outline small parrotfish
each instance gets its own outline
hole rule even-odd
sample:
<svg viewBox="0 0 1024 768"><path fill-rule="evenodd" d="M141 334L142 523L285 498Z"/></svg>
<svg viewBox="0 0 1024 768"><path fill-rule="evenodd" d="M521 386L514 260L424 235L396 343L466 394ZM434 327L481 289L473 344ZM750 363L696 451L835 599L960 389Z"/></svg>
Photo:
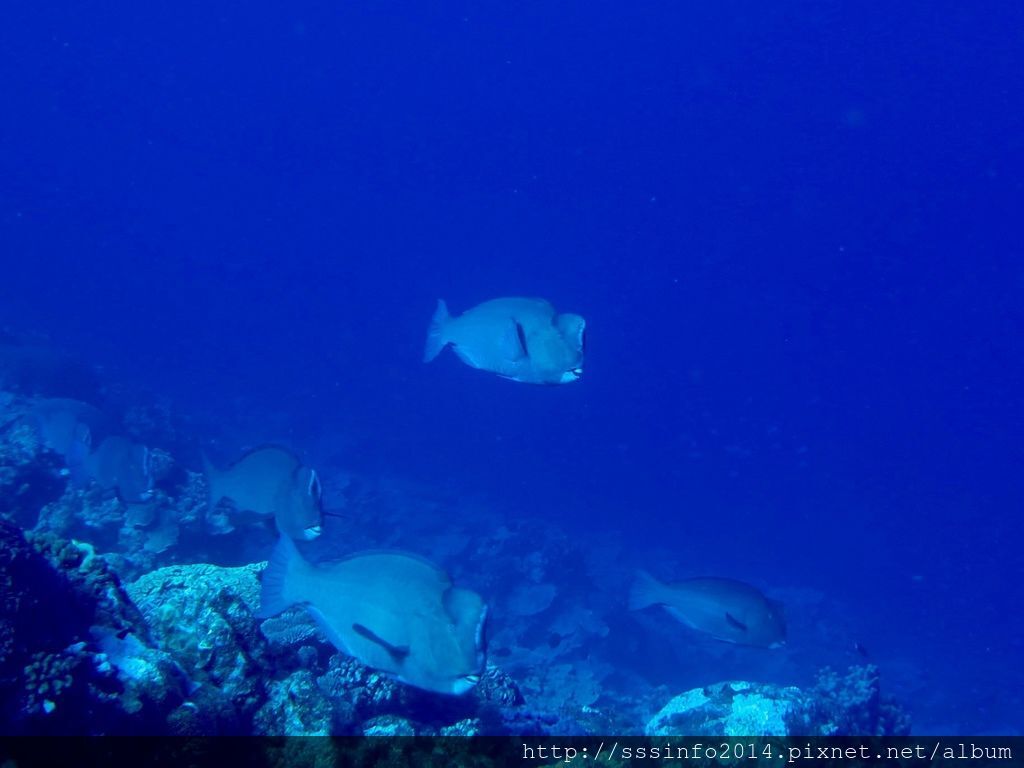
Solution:
<svg viewBox="0 0 1024 768"><path fill-rule="evenodd" d="M457 356L469 366L520 382L543 384L562 384L579 380L582 375L585 340L585 319L575 314L557 314L549 301L533 298L502 298L484 302L456 317L450 316L445 301L439 300L428 333L424 354L424 362L432 361L446 346L451 345Z"/></svg>
<svg viewBox="0 0 1024 768"><path fill-rule="evenodd" d="M316 471L303 465L296 456L284 448L270 446L256 449L246 454L228 469L218 470L204 456L204 470L207 480L211 507L223 498L228 498L238 510L254 513L259 517L273 518L279 532L295 539L308 540L318 537L322 530L322 487Z"/></svg>
<svg viewBox="0 0 1024 768"><path fill-rule="evenodd" d="M363 552L332 563L313 565L302 558L292 540L282 536L261 576L261 605L258 615L266 619L296 604L304 604L336 648L369 666L410 685L429 691L458 695L466 693L478 683L486 662L485 626L487 607L478 593L454 585L445 571L418 556L397 552Z"/></svg>
<svg viewBox="0 0 1024 768"><path fill-rule="evenodd" d="M661 605L674 617L685 625L723 641L746 645L769 648L781 647L786 641L786 625L782 603L770 599L753 586L737 580L713 577L693 578L671 584L662 583L648 573L641 571L637 575L629 596L630 610L638 610L654 605Z"/></svg>

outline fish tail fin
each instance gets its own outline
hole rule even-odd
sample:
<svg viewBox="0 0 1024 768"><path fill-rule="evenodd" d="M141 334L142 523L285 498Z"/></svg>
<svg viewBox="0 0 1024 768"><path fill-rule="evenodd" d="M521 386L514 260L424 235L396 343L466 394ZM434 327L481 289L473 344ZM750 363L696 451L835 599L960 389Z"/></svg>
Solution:
<svg viewBox="0 0 1024 768"><path fill-rule="evenodd" d="M445 333L445 328L450 317L445 300L439 299L429 327L423 355L424 362L431 362L444 348L448 342Z"/></svg>
<svg viewBox="0 0 1024 768"><path fill-rule="evenodd" d="M643 570L639 570L630 591L629 598L629 610L640 610L649 606L663 603L662 594L665 586L649 573Z"/></svg>
<svg viewBox="0 0 1024 768"><path fill-rule="evenodd" d="M256 614L258 618L269 618L302 601L302 580L304 575L310 571L312 567L300 554L293 540L285 535L281 535L271 555L266 568L261 575L260 607Z"/></svg>

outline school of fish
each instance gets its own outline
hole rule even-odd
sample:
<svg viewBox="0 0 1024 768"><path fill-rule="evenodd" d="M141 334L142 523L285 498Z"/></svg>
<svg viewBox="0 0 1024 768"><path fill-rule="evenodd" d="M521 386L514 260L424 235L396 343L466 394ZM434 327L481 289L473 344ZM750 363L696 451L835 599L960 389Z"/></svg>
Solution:
<svg viewBox="0 0 1024 768"><path fill-rule="evenodd" d="M337 649L376 670L421 689L451 695L462 695L477 685L486 666L487 605L481 594L455 585L444 569L414 554L396 551L355 553L335 562L312 564L302 556L296 544L320 537L323 524L322 487L318 474L285 447L267 446L248 451L224 470L203 458L210 507L227 503L239 521L272 522L280 536L262 576L260 617L271 617L294 605L304 606ZM552 385L576 382L583 376L586 323L578 314L559 313L544 299L514 297L489 300L453 317L440 299L428 329L423 360L430 363L449 345L464 364L517 382ZM762 648L777 648L786 642L784 607L750 584L725 577L696 577L669 584L641 571L630 589L628 604L631 611L659 606L693 632L726 642ZM53 451L62 455L76 484L94 483L130 504L145 503L152 494L153 476L148 448L114 433L96 409L75 400L39 399L32 412L40 439Z"/></svg>

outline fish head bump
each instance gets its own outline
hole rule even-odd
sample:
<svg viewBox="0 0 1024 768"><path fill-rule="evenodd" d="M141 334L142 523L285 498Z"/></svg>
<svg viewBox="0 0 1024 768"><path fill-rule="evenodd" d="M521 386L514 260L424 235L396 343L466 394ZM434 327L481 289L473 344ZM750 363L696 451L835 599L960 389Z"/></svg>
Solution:
<svg viewBox="0 0 1024 768"><path fill-rule="evenodd" d="M486 637L487 607L477 593L456 588L449 591L445 598L447 615L451 620L432 625L427 641L431 647L412 661L423 663L418 672L421 687L456 696L463 695L479 684L486 668Z"/></svg>
<svg viewBox="0 0 1024 768"><path fill-rule="evenodd" d="M316 538L322 533L322 486L316 471L308 467L300 466L295 471L287 510L280 516L278 522L283 532L287 533L291 538L299 540L311 540Z"/></svg>
<svg viewBox="0 0 1024 768"><path fill-rule="evenodd" d="M114 490L123 501L130 503L146 502L153 497L154 480L151 454L147 446L134 443L122 436L110 436L105 439L87 460L90 465L93 479L101 486L108 490Z"/></svg>
<svg viewBox="0 0 1024 768"><path fill-rule="evenodd" d="M152 454L146 445L136 445L134 451L134 460L131 464L135 474L132 492L143 502L153 497L154 479Z"/></svg>
<svg viewBox="0 0 1024 768"><path fill-rule="evenodd" d="M472 623L466 622L465 629L471 628L471 632L459 631L460 646L462 654L462 668L454 677L451 682L450 692L455 695L461 695L469 691L479 683L486 669L487 641L487 628L488 606L476 596L479 601L475 619ZM472 618L471 612L466 618Z"/></svg>
<svg viewBox="0 0 1024 768"><path fill-rule="evenodd" d="M567 345L578 353L581 359L585 351L586 339L586 321L582 316L571 313L564 313L556 316L555 323Z"/></svg>
<svg viewBox="0 0 1024 768"><path fill-rule="evenodd" d="M780 601L768 599L768 613L767 617L770 624L770 633L773 639L768 647L775 648L784 646L787 638L787 625L784 604Z"/></svg>
<svg viewBox="0 0 1024 768"><path fill-rule="evenodd" d="M531 336L529 366L534 376L534 380L542 383L563 384L580 380L583 372L583 325L572 325L572 332L568 334L556 325L536 332Z"/></svg>
<svg viewBox="0 0 1024 768"><path fill-rule="evenodd" d="M586 343L586 322L582 316L570 313L562 313L555 318L555 324L562 342L562 367L559 383L570 383L578 380L582 377Z"/></svg>

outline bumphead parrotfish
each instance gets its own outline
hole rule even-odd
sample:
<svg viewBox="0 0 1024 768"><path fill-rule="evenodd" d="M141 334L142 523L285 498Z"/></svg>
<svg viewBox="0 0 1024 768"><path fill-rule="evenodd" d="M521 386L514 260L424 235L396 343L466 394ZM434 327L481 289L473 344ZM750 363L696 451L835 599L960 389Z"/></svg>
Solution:
<svg viewBox="0 0 1024 768"><path fill-rule="evenodd" d="M322 488L316 471L306 466L293 454L284 448L269 446L256 449L246 454L226 470L218 470L204 457L204 469L209 489L210 506L227 497L239 510L274 519L279 532L296 539L307 540L320 536L322 517Z"/></svg>
<svg viewBox="0 0 1024 768"><path fill-rule="evenodd" d="M67 458L77 448L76 441L82 441L87 429L91 440L106 422L101 412L92 405L76 400L64 398L37 398L32 402L31 413L32 421L41 439L46 447Z"/></svg>
<svg viewBox="0 0 1024 768"><path fill-rule="evenodd" d="M551 304L543 299L527 298L501 298L482 303L458 316L451 316L444 301L439 301L429 329L424 354L425 363L432 360L449 344L461 360L471 367L491 372L516 381L541 384L559 384L577 381L582 375L586 322L581 316L567 313L558 315Z"/></svg>
<svg viewBox="0 0 1024 768"><path fill-rule="evenodd" d="M153 495L153 477L150 453L147 447L120 436L111 436L104 439L95 450L85 455L77 469L73 469L73 475L80 475L93 480L104 489L116 492L123 501L134 503L148 501ZM88 441L84 438L79 441L83 446L88 446Z"/></svg>
<svg viewBox="0 0 1024 768"><path fill-rule="evenodd" d="M768 598L756 588L744 582L727 578L709 577L693 578L670 584L663 583L642 570L637 576L630 593L629 606L631 610L638 610L654 605L661 605L674 617L689 627L723 641L746 645L770 648L782 646L786 639L786 626L782 603Z"/></svg>
<svg viewBox="0 0 1024 768"><path fill-rule="evenodd" d="M478 593L454 586L446 572L420 557L400 552L371 552L356 554L335 562L314 566L301 557L292 539L281 537L262 576L260 617L270 617L295 604L304 604L334 645L341 651L412 686L441 693L460 695L476 686L485 668L485 634L486 606Z"/></svg>

